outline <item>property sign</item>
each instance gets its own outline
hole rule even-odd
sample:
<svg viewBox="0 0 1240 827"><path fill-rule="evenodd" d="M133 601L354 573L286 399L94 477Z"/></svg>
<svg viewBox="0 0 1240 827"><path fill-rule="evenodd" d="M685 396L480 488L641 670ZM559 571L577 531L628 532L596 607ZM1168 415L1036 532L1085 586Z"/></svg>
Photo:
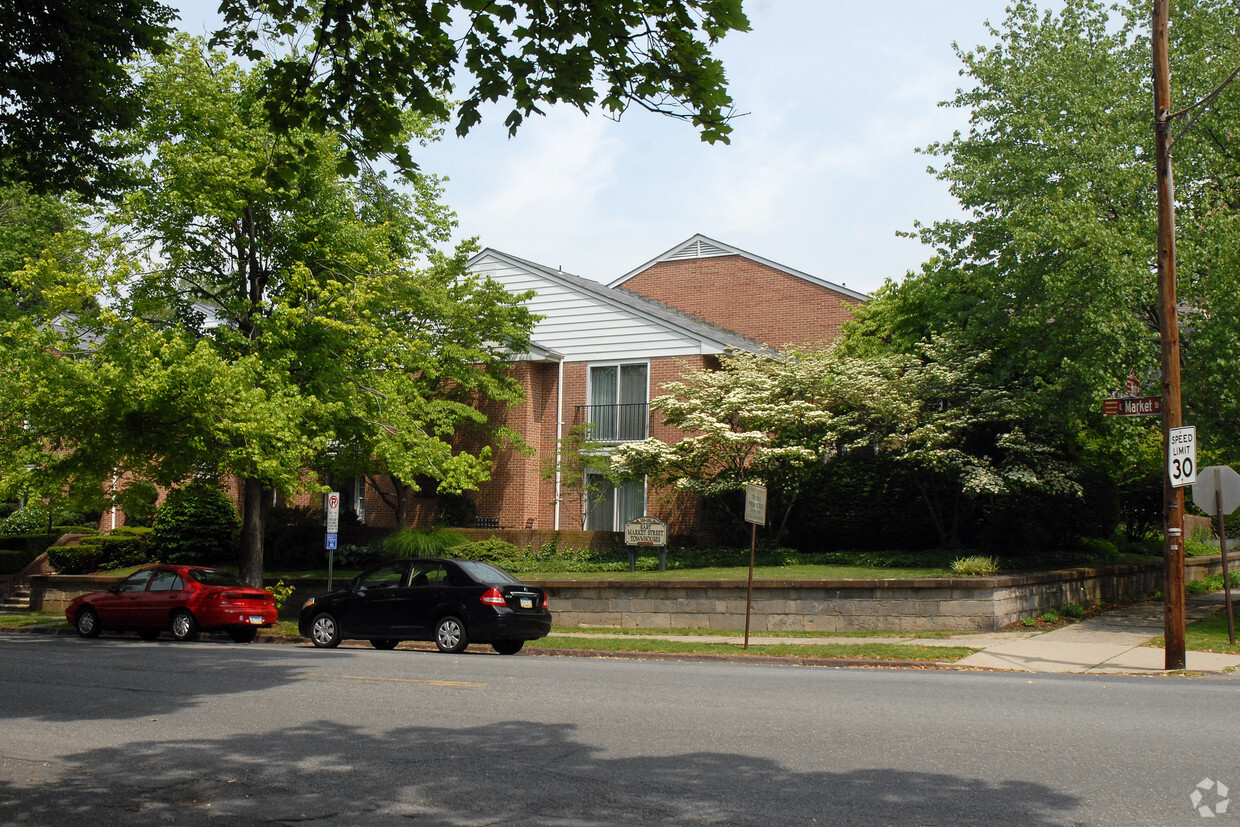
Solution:
<svg viewBox="0 0 1240 827"><path fill-rule="evenodd" d="M1195 426L1186 426L1169 429L1167 455L1168 463L1167 472L1173 487L1183 487L1193 485L1196 480L1196 437Z"/></svg>
<svg viewBox="0 0 1240 827"><path fill-rule="evenodd" d="M326 530L328 534L333 534L338 533L340 502L340 496L339 492L330 492L327 497L326 512Z"/></svg>
<svg viewBox="0 0 1240 827"><path fill-rule="evenodd" d="M1141 397L1134 396L1110 398L1103 400L1103 413L1107 416L1149 416L1160 415L1162 411L1162 398L1157 396Z"/></svg>
<svg viewBox="0 0 1240 827"><path fill-rule="evenodd" d="M757 484L746 484L745 513L744 517L745 521L756 525L764 525L766 521L766 512L767 490L765 486Z"/></svg>
<svg viewBox="0 0 1240 827"><path fill-rule="evenodd" d="M652 546L665 547L667 543L667 524L657 518L645 516L628 521L625 525L625 544L631 546Z"/></svg>

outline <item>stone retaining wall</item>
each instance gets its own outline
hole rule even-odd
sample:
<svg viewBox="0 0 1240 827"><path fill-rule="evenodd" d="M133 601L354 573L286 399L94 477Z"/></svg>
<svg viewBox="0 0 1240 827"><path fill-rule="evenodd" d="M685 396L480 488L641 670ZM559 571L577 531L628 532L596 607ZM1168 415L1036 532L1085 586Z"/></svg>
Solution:
<svg viewBox="0 0 1240 827"><path fill-rule="evenodd" d="M878 630L915 631L992 631L1026 617L1072 604L1085 605L1147 594L1162 587L1162 563L980 578L937 578L891 580L755 581L750 626L753 632L808 631L838 632ZM526 581L546 589L557 626L609 626L625 628L690 628L738 630L744 629L747 585L745 580L678 581L653 580L578 580L558 578ZM77 594L109 588L119 577L43 575L31 578L31 609L62 611ZM302 582L280 612L283 617L295 617L306 597L326 591L326 581ZM1222 570L1219 557L1189 558L1185 577L1191 581Z"/></svg>
<svg viewBox="0 0 1240 827"><path fill-rule="evenodd" d="M1047 573L981 578L934 578L903 580L755 581L749 629L756 632L809 631L841 632L879 630L916 631L993 631L1026 617L1072 604L1087 605L1147 594L1162 587L1162 563L1068 570ZM747 581L707 581L530 579L530 583L547 589L557 626L610 626L626 628L696 628L734 631L744 629ZM1189 559L1186 577L1192 581L1222 570L1218 557Z"/></svg>

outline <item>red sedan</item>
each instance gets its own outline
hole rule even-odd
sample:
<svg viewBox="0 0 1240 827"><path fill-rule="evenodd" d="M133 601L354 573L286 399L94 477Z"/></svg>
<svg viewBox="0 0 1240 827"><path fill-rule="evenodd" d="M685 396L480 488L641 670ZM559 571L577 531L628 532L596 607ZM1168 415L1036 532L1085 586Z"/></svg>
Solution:
<svg viewBox="0 0 1240 827"><path fill-rule="evenodd" d="M165 629L178 641L194 640L201 631L224 630L237 642L251 642L259 629L272 626L278 618L273 595L269 591L244 586L231 573L207 567L163 565L140 570L108 590L79 596L66 608L66 617L82 637L97 637L102 630L135 631L144 639L153 640Z"/></svg>

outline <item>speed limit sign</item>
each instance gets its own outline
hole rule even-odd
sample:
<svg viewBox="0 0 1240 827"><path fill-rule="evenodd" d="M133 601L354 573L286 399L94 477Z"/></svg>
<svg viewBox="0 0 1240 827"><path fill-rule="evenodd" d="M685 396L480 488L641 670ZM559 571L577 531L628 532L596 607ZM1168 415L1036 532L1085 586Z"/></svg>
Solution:
<svg viewBox="0 0 1240 827"><path fill-rule="evenodd" d="M1195 425L1169 429L1167 454L1168 464L1168 474L1172 487L1183 487L1193 485L1196 480L1196 436Z"/></svg>

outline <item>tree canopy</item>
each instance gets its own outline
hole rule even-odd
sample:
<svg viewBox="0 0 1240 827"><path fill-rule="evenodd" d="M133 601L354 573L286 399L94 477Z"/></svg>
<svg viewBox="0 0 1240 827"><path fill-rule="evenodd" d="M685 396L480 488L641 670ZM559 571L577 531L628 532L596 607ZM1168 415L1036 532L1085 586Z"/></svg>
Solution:
<svg viewBox="0 0 1240 827"><path fill-rule="evenodd" d="M104 142L102 135L112 130L132 128L140 119L142 108L127 63L138 54L162 50L174 12L157 0L44 0L38 3L6 2L0 12L0 183L23 182L41 193L72 189L91 194L115 189L123 183L117 168L131 148Z"/></svg>
<svg viewBox="0 0 1240 827"><path fill-rule="evenodd" d="M947 105L969 110L970 129L924 149L968 215L920 226L916 232L935 254L920 271L887 283L850 331L847 346L853 354L905 351L935 334L950 334L978 352L990 351L998 379L1038 409L1042 429L1055 428L1059 446L1076 457L1106 442L1126 439L1149 423L1108 420L1101 413L1101 400L1123 389L1125 376L1134 372L1150 394L1160 385L1155 276L1156 229L1148 3L1081 0L1050 13L1026 1L1011 5L1002 24L991 29L995 43L958 51L967 83ZM1235 312L1236 212L1240 167L1230 138L1240 124L1240 87L1232 86L1200 110L1195 128L1181 134L1174 148L1175 161L1185 422L1195 422L1217 457L1236 453L1236 396L1218 392L1240 381L1240 319ZM1240 64L1240 25L1230 4L1210 0L1173 3L1172 47L1174 98L1187 108L1202 100Z"/></svg>
<svg viewBox="0 0 1240 827"><path fill-rule="evenodd" d="M449 490L472 489L489 471L489 454L459 451L451 444L458 425L485 421L473 403L480 398L516 402L522 393L503 371L505 357L525 349L533 320L517 295L467 273L468 244L449 257L434 251L450 230L452 215L437 202L438 183L419 175L412 195L398 194L373 173L346 179L337 172L344 149L331 134L295 133L293 143L314 144L294 178L272 183L268 163L286 137L272 131L263 117L261 66L245 72L184 36L142 71L148 118L130 138L150 148L128 171L140 182L107 217L106 232L82 234L76 256L33 260L13 277L40 310L13 316L3 343L19 357L8 375L6 408L19 411L3 438L21 440L27 451L2 485L52 488L64 480L125 474L169 484L194 475L236 476L244 482L243 572L251 583L261 579L263 517L272 493L319 489L310 470L341 454L373 456L405 482L429 477Z"/></svg>
<svg viewBox="0 0 1240 827"><path fill-rule="evenodd" d="M284 135L333 134L344 140L334 159L347 174L382 156L407 173L417 169L404 132L408 115L446 122L455 106L456 131L463 135L481 120L484 106L507 102L506 124L510 132L546 106L564 102L586 112L593 105L616 118L632 105L691 121L706 141L728 141L732 108L722 65L709 50L725 33L749 29L739 0L617 0L604 4L580 0L220 0L223 23L212 44L261 66L262 113L273 132ZM90 194L115 192L124 187L116 166L127 150L103 139L109 130L130 128L140 120L142 105L127 67L133 57L160 53L166 46L174 11L157 0L52 0L46 3L9 5L0 20L0 184L24 180L42 192L73 189ZM313 142L273 157L272 169L293 166Z"/></svg>

